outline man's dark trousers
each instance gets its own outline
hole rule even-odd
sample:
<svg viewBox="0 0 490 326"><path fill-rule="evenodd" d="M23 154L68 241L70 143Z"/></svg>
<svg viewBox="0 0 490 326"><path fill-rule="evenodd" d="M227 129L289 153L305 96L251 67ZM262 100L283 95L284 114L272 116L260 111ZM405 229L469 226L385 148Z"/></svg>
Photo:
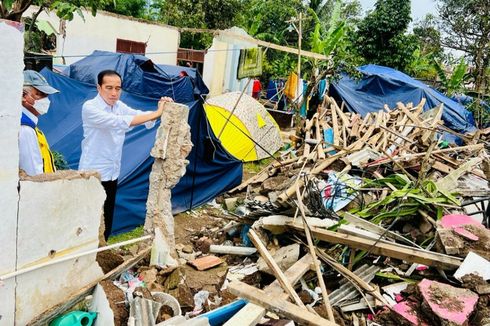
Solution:
<svg viewBox="0 0 490 326"><path fill-rule="evenodd" d="M104 235L106 242L109 237L112 231L113 218L114 212L117 187L118 179L111 181L103 181L101 182L105 190L106 194L106 199L104 203L104 218L105 228Z"/></svg>

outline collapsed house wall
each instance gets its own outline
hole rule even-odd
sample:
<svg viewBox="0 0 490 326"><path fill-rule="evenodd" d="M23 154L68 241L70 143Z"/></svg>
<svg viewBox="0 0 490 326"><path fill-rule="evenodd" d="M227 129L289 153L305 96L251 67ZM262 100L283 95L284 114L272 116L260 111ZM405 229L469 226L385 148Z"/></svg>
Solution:
<svg viewBox="0 0 490 326"><path fill-rule="evenodd" d="M17 275L13 273L25 268L32 267L74 254L98 248L98 240L99 230L105 193L96 174L73 171L65 171L29 178L19 181L19 158L18 137L20 126L21 103L23 80L23 25L13 22L0 20L0 89L2 89L2 101L0 101L0 162L0 188L2 192L0 199L0 207L2 218L0 233L2 248L0 256L0 275L4 280L0 285L0 325L25 325L40 313L65 300L74 293L103 276L102 271L96 262L94 254L89 255Z"/></svg>
<svg viewBox="0 0 490 326"><path fill-rule="evenodd" d="M209 96L215 96L223 93L237 91L241 92L247 84L248 78L244 78L240 80L237 79L238 66L241 49L252 48L257 48L256 44L234 38L235 37L226 35L217 35L213 40L213 44L204 57L203 78L204 82L209 88ZM226 32L244 36L249 36L242 28L234 27L226 30ZM245 93L252 96L252 91L253 83L249 83Z"/></svg>
<svg viewBox="0 0 490 326"><path fill-rule="evenodd" d="M20 196L18 212L17 237L17 270L74 254L80 253L99 248L99 228L105 195L103 188L95 174L87 174L76 171L61 171L51 175L40 175L27 181L20 181ZM96 262L96 253L46 267L18 276L16 280L16 325L25 325L33 318L51 307L64 301L72 294L103 276L102 270Z"/></svg>
<svg viewBox="0 0 490 326"><path fill-rule="evenodd" d="M20 127L20 100L22 92L23 46L23 24L0 20L0 63L0 87L2 94L0 105L0 150L0 186L1 192L0 201L1 217L0 238L2 242L0 257L0 276L15 269L16 259L16 230L18 195L17 189L18 181L18 134ZM13 299L15 292L15 279L5 280L3 287L0 281L0 325L14 325L14 318L15 303Z"/></svg>

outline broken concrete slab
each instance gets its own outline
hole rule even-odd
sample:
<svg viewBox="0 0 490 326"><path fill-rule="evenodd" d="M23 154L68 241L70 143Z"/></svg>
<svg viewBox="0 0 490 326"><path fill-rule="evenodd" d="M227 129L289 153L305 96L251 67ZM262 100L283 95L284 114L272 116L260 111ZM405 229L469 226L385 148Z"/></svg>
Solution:
<svg viewBox="0 0 490 326"><path fill-rule="evenodd" d="M422 309L426 311L426 314L435 315L437 320L444 325L460 325L464 326L468 325L468 320L475 308L479 298L477 294L467 289L462 289L446 284L424 279L417 286L418 290L423 298Z"/></svg>
<svg viewBox="0 0 490 326"><path fill-rule="evenodd" d="M445 228L448 229L455 227L460 227L466 225L474 225L482 227L484 226L479 222L472 218L471 216L459 214L449 214L451 215L447 215L443 216L439 222L440 225Z"/></svg>
<svg viewBox="0 0 490 326"><path fill-rule="evenodd" d="M97 249L99 244L99 228L105 196L105 192L98 178L93 174L74 171L61 171L55 173L33 177L26 181L20 181L20 191L17 238L17 269L35 265L65 256ZM102 270L96 262L96 253L92 254L39 269L16 277L17 286L16 295L16 324L25 325L33 318L49 308L62 302L72 294L103 276Z"/></svg>
<svg viewBox="0 0 490 326"><path fill-rule="evenodd" d="M231 198L225 198L224 200L225 206L228 211L234 211L235 209L238 205L239 198L238 197L235 197Z"/></svg>
<svg viewBox="0 0 490 326"><path fill-rule="evenodd" d="M153 234L156 227L159 228L163 234L163 238L168 246L171 255L176 259L175 246L174 223L172 212L171 201L171 190L185 173L187 164L190 162L186 159L192 148L192 144L190 136L190 127L187 122L188 118L189 110L187 106L176 103L166 103L161 119L161 123L158 129L154 146L151 151L151 156L155 158L150 175L150 185L147 203L147 210L144 229L146 234Z"/></svg>
<svg viewBox="0 0 490 326"><path fill-rule="evenodd" d="M472 251L490 261L490 230L484 228L481 224L477 225L473 224L465 224L467 225L457 226L475 238L470 239L467 234L462 235L462 231L456 232L455 228L450 229L439 227L437 230L437 237L439 244L447 254L456 255L462 257L466 257L470 251Z"/></svg>
<svg viewBox="0 0 490 326"><path fill-rule="evenodd" d="M456 271L454 275L455 278L461 281L461 278L466 275L475 274L481 276L485 280L490 280L490 261L480 256L473 252L469 252L469 253L466 257L461 265Z"/></svg>
<svg viewBox="0 0 490 326"><path fill-rule="evenodd" d="M288 226L295 225L302 226L302 222L301 218L295 219L291 217L283 215L271 215L262 218L258 221L256 225L275 234L279 234L283 233L287 231ZM339 222L332 219L325 218L323 219L311 217L307 217L308 225L312 226L324 228L328 228L338 223Z"/></svg>
<svg viewBox="0 0 490 326"><path fill-rule="evenodd" d="M413 307L415 306L409 302L404 301L399 303L392 307L392 311L401 318L405 321L409 323L414 326L427 326L429 325L421 320L420 312L419 312L417 307Z"/></svg>
<svg viewBox="0 0 490 326"><path fill-rule="evenodd" d="M300 244L291 244L293 245L285 246L280 248L274 253L272 255L273 258L282 271L284 271L288 269L298 260L299 256ZM274 275L271 269L267 265L264 259L261 256L257 262L258 269L263 272Z"/></svg>
<svg viewBox="0 0 490 326"><path fill-rule="evenodd" d="M201 290L205 290L209 292L211 296L215 294L219 291L223 284L225 280L228 269L228 265L223 262L223 263L211 269L203 271L199 271L189 265L185 265L180 268L182 272L183 276L181 279L184 280L185 286L189 287L193 292L197 292ZM168 293L179 299L182 306L182 302L179 297L171 292ZM194 303L192 296L191 298L192 302L191 307Z"/></svg>

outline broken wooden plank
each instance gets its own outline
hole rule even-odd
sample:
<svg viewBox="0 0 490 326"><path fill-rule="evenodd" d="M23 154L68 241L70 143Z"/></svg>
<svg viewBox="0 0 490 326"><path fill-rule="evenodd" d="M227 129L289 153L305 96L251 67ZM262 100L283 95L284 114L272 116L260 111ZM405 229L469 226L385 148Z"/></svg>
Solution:
<svg viewBox="0 0 490 326"><path fill-rule="evenodd" d="M477 144L475 145L471 145L456 147L447 148L433 151L431 155L437 154L454 152L469 151L473 152L478 151L484 148L484 144ZM409 161L417 158L425 156L426 154L424 151L423 153L407 154L408 155L394 157L390 160L391 159L386 159L386 160L370 164L371 167L385 164L389 162Z"/></svg>
<svg viewBox="0 0 490 326"><path fill-rule="evenodd" d="M332 122L333 136L333 145L335 146L339 146L340 142L339 141L339 134L340 132L338 124L337 116L337 112L335 108L333 103L331 103L335 101L332 99L330 99L330 106Z"/></svg>
<svg viewBox="0 0 490 326"><path fill-rule="evenodd" d="M222 326L233 326L237 325L246 326L252 326L258 323L266 313L266 309L259 305L253 303L249 303L237 313ZM312 264L312 257L308 254L300 259L284 273L286 277L291 284L297 283L302 276L308 271L311 270ZM275 281L265 288L265 291L271 295L272 295L285 300L289 297L283 290L277 279Z"/></svg>
<svg viewBox="0 0 490 326"><path fill-rule="evenodd" d="M317 146L317 155L318 159L325 159L325 154L323 146L323 139L319 121L319 119L316 119L315 121L315 125L316 139L319 143Z"/></svg>
<svg viewBox="0 0 490 326"><path fill-rule="evenodd" d="M320 240L337 244L343 244L353 248L365 250L377 255L390 257L404 260L410 262L414 262L426 265L450 270L458 268L462 262L461 258L451 256L419 249L399 244L394 244L384 243L349 235L341 234L314 227L310 227L314 237ZM295 225L290 228L303 231L302 227Z"/></svg>
<svg viewBox="0 0 490 326"><path fill-rule="evenodd" d="M303 222L303 226L307 240L309 251L314 263L319 285L320 285L326 311L327 311L328 319L333 322L335 321L333 313L332 308L329 301L328 295L324 281L322 272L318 261L316 255L315 247L310 231L310 229L303 206L302 197L299 186L297 186L296 191L298 203L298 207L302 217Z"/></svg>
<svg viewBox="0 0 490 326"><path fill-rule="evenodd" d="M284 317L289 318L301 324L324 326L333 326L338 324L327 320L295 305L285 300L269 294L264 291L239 281L233 281L228 286L228 291L234 295L244 298L254 303L262 306L266 309Z"/></svg>
<svg viewBox="0 0 490 326"><path fill-rule="evenodd" d="M369 221L368 221L348 212L343 212L341 215L345 220L354 225L371 232L375 233L380 236L382 235L388 238L400 241L421 249L420 246L399 234L386 229ZM395 186L389 184L393 187Z"/></svg>
<svg viewBox="0 0 490 326"><path fill-rule="evenodd" d="M251 240L259 252L261 257L263 258L283 288L299 307L306 309L306 307L299 297L295 290L291 285L286 277L277 264L253 229L250 229L248 234Z"/></svg>
<svg viewBox="0 0 490 326"><path fill-rule="evenodd" d="M471 170L476 165L482 163L482 158L478 157L470 160L461 165L460 167L453 171L443 178L436 181L436 185L438 189L445 191L450 192L457 188L458 184L457 180L464 174Z"/></svg>

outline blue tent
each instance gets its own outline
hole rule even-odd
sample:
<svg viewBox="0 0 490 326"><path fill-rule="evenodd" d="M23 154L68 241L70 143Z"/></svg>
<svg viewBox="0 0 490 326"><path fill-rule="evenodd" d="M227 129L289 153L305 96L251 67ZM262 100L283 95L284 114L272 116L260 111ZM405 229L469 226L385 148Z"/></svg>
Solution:
<svg viewBox="0 0 490 326"><path fill-rule="evenodd" d="M117 53L102 51L94 51L92 54L78 61L70 66L68 71L65 72L69 77L90 84L95 84L97 75L101 70L110 69L117 71L123 78L123 89L128 92L133 94L156 98L163 96L168 96L174 98L178 98L184 103L194 100L194 95L204 95L209 93L208 89L196 69L184 67L165 65L157 65L147 58L141 55ZM183 78L179 75L183 70L189 76ZM189 93L189 89L194 90Z"/></svg>
<svg viewBox="0 0 490 326"><path fill-rule="evenodd" d="M190 110L188 122L191 127L191 138L194 146L188 158L190 162L185 175L172 192L173 213L177 213L202 204L239 184L242 178L242 162L235 159L226 152L217 140L208 124L201 100L193 98L196 92L200 93L197 83L191 77L180 77L174 74L181 68L176 68L165 70L165 66L157 68L167 72L166 76L160 73L140 71L134 67L138 59L131 55L114 54L112 60L106 61L109 55L97 57L102 59L99 63L96 56L92 58L92 66L86 66L83 75L87 77L88 83L57 74L45 69L41 72L52 86L60 90L60 93L50 96L52 103L49 112L41 117L39 124L46 136L53 150L63 153L71 169L77 169L81 151L81 142L83 135L81 116L81 107L85 101L96 96L95 79L87 76L95 76L101 70L114 68L109 63L119 60L116 69L122 74L124 85L131 89L141 91L138 95L125 89L120 99L130 106L143 110L155 110L160 95L171 95L175 101L189 106ZM127 134L123 149L121 173L119 179L119 187L117 196L113 230L114 234L130 230L144 222L149 184L149 175L153 160L148 154L153 145L158 124L149 130L143 127L136 127ZM138 79L147 85L149 94L137 83ZM78 77L72 65L70 69L70 76ZM200 78L197 73L194 78Z"/></svg>
<svg viewBox="0 0 490 326"><path fill-rule="evenodd" d="M382 110L385 103L391 108L395 108L397 102L418 104L424 98L426 98L425 110L433 108L444 102L444 109L442 118L446 126L458 132L463 133L470 132L476 130L475 124L472 113L467 110L461 105L423 83L414 79L403 73L394 69L386 67L374 65L365 65L357 69L363 74L361 79L357 80L344 74L341 79L333 83L330 88L330 94L339 102L344 101L349 111L358 113L364 116L368 113Z"/></svg>

